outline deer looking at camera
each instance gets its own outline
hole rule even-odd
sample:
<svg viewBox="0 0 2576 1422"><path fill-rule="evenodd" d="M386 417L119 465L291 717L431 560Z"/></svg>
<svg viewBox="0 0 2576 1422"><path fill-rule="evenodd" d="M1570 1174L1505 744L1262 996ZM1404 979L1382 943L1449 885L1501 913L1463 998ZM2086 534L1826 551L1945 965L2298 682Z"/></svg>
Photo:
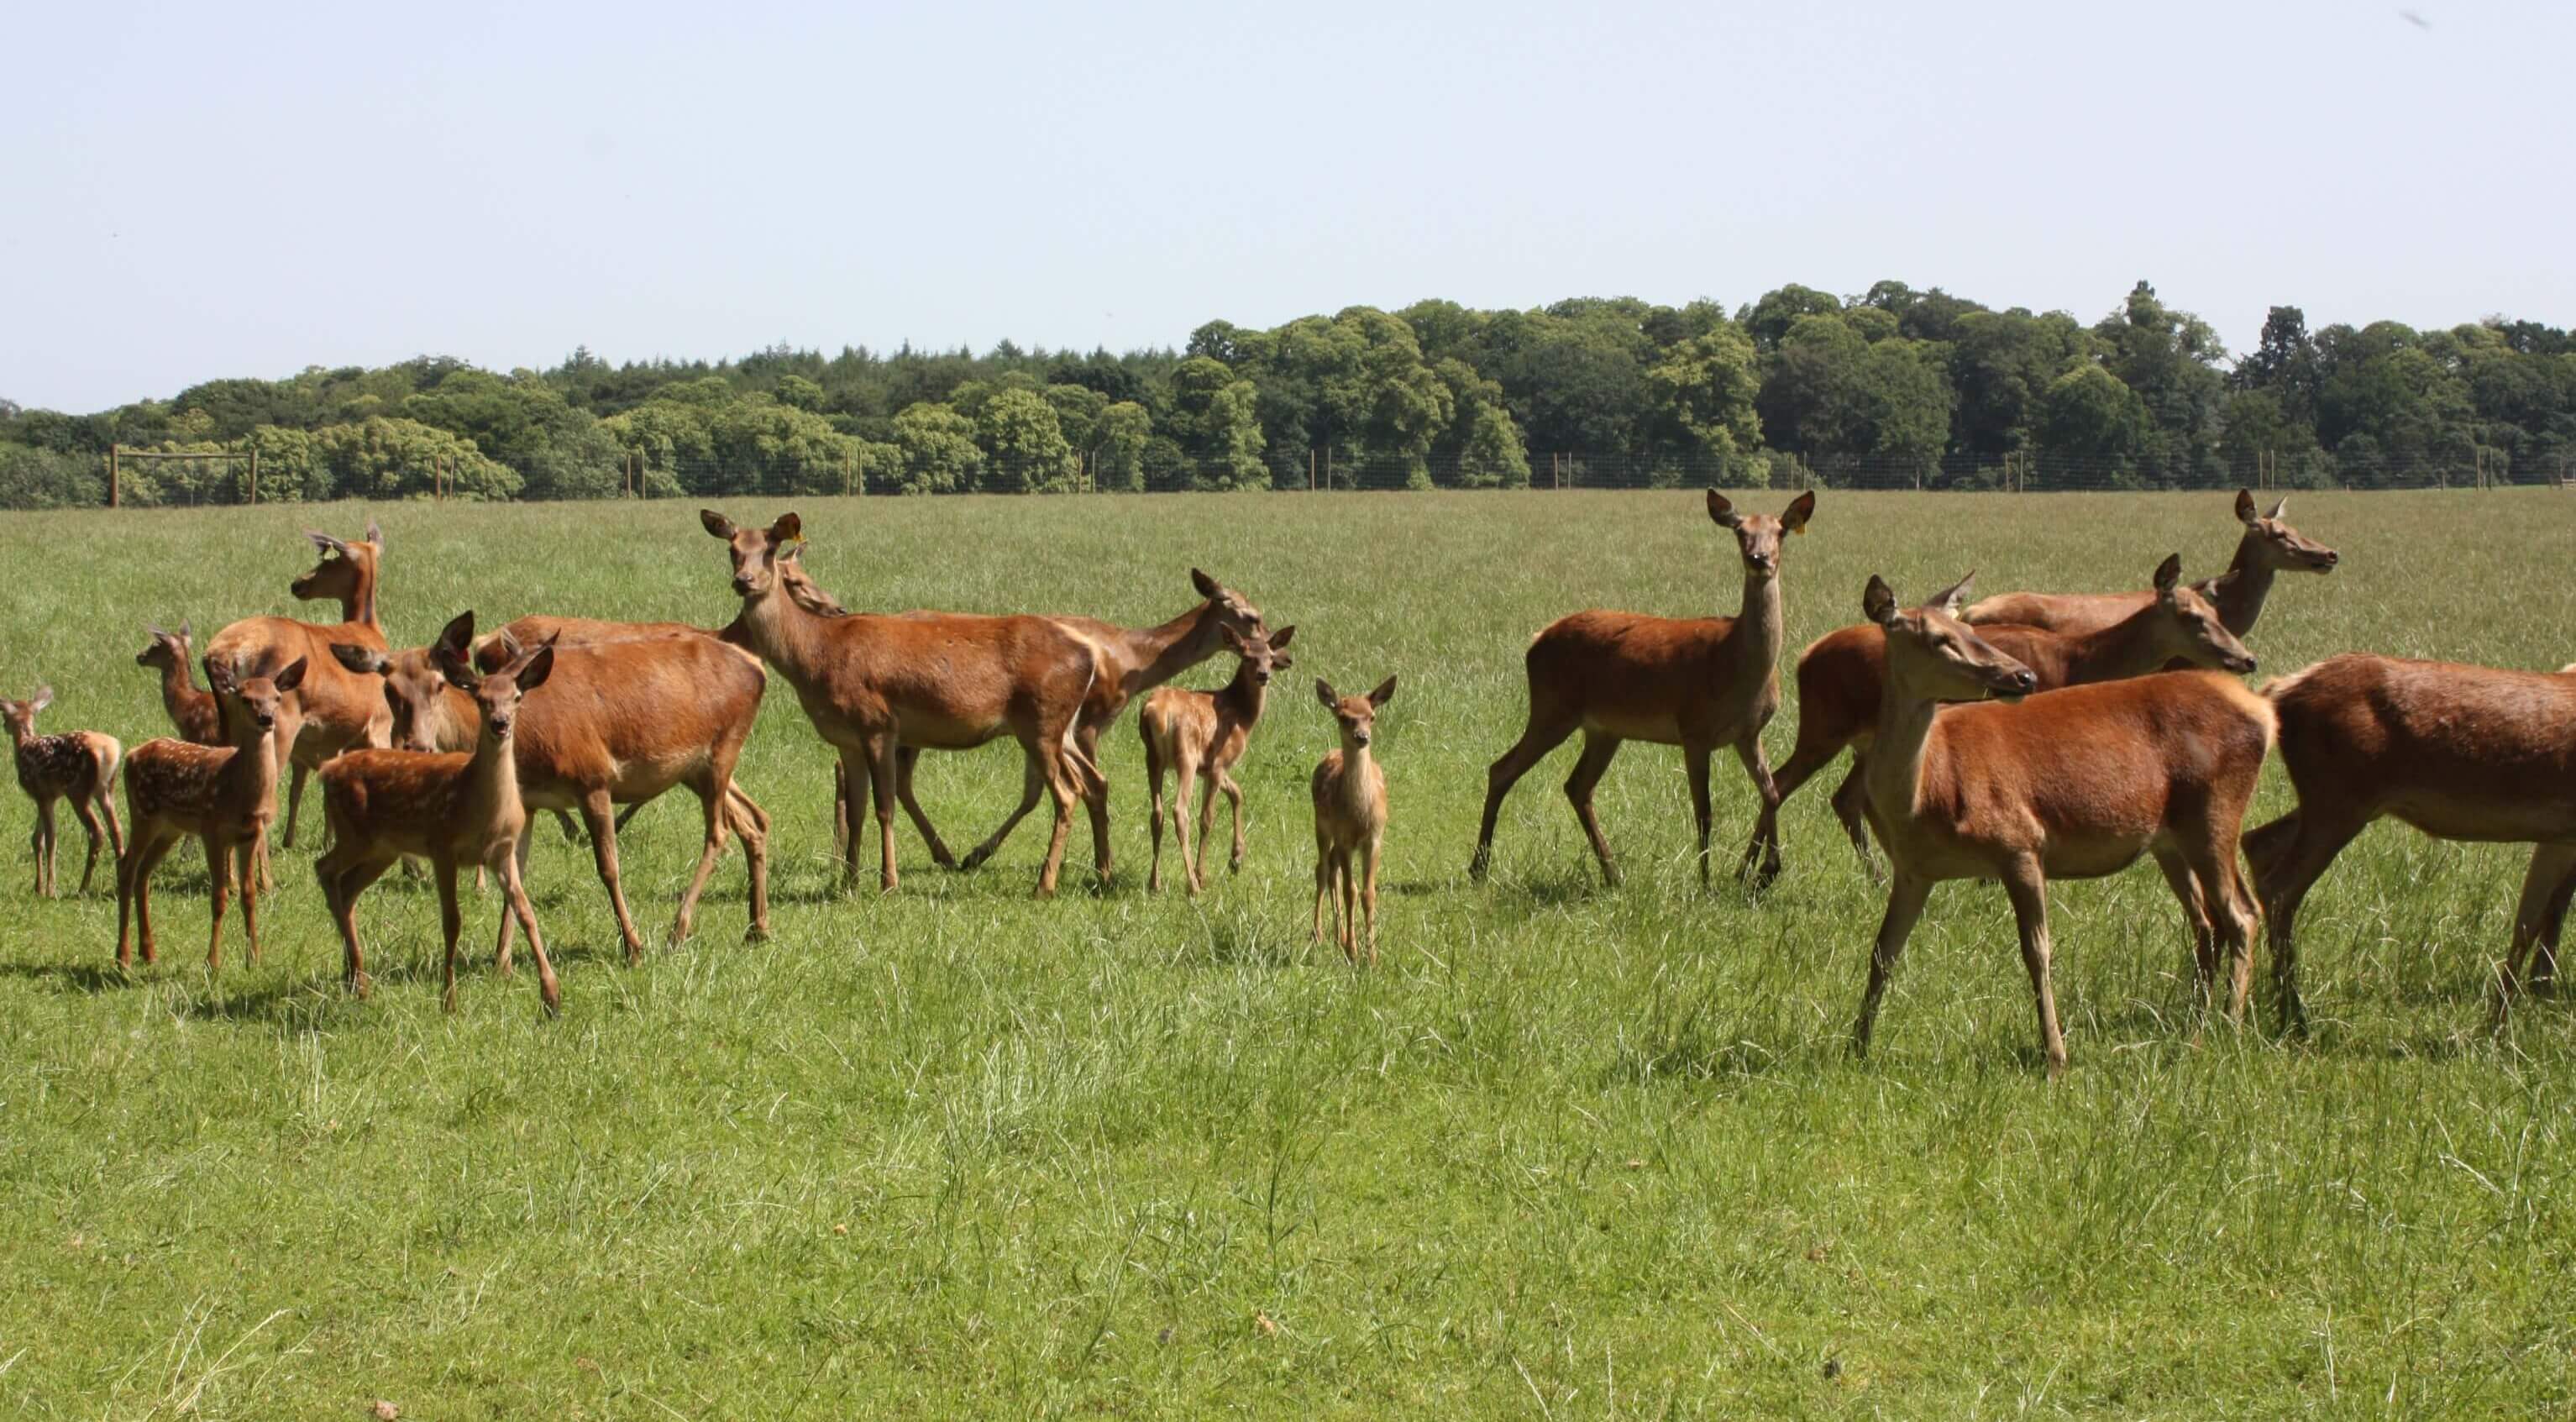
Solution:
<svg viewBox="0 0 2576 1422"><path fill-rule="evenodd" d="M474 617L470 611L449 622L434 647L443 676L475 697L480 721L477 743L470 753L367 749L346 752L323 765L321 773L333 846L316 864L317 879L344 941L344 986L361 997L370 989L353 913L358 897L402 856L415 854L430 861L440 896L445 954L443 1004L455 1010L457 945L461 924L456 881L461 864L482 864L500 876L508 900L500 916L496 963L507 972L513 918L525 930L538 970L541 999L550 1014L560 1009L560 991L523 886L516 850L527 826L512 743L524 696L545 685L555 663L555 650L547 645L522 653L490 676L477 674L468 662Z"/></svg>
<svg viewBox="0 0 2576 1422"><path fill-rule="evenodd" d="M150 911L150 880L155 868L182 836L194 835L201 843L209 872L211 920L207 963L210 972L220 968L220 936L230 879L240 879L244 932L252 962L259 959L257 907L261 876L254 869L275 812L280 720L286 699L299 689L310 668L301 658L271 675L246 675L234 664L209 653L205 666L208 683L222 708L228 745L212 747L161 737L137 747L125 762L124 779L133 832L118 865L119 915L117 958L120 968L132 965L129 926L136 932L145 964L158 958Z"/></svg>
<svg viewBox="0 0 2576 1422"><path fill-rule="evenodd" d="M1244 753L1264 710L1267 688L1274 675L1295 665L1284 652L1294 637L1294 626L1248 638L1225 625L1220 634L1239 660L1234 678L1213 693L1163 686L1148 697L1138 716L1151 795L1153 855L1148 890L1159 892L1164 813L1163 782L1167 768L1179 776L1171 823L1191 894L1203 891L1206 842L1212 830L1217 795L1222 792L1231 804L1233 833L1229 870L1239 872L1245 855L1242 789L1229 772ZM1188 826L1194 782L1206 782L1195 847Z"/></svg>
<svg viewBox="0 0 2576 1422"><path fill-rule="evenodd" d="M31 847L35 863L35 893L44 899L57 897L55 802L68 799L87 836L87 855L78 894L87 896L102 843L101 823L103 819L113 865L123 857L123 834L113 801L113 786L123 748L115 738L99 732L78 731L52 735L36 735L33 720L54 700L51 686L41 686L25 702L0 698L0 720L4 720L13 745L18 784L36 805Z"/></svg>
<svg viewBox="0 0 2576 1422"><path fill-rule="evenodd" d="M2278 572L2331 573L2340 562L2337 552L2302 535L2283 520L2287 497L2278 500L2268 514L2260 513L2250 490L2238 490L2234 513L2245 529L2233 558L2223 574L2194 585L2194 590L2211 601L2226 629L2240 638L2250 632L2260 616ZM2119 622L2156 600L2158 593L2050 594L2019 592L1987 598L1965 609L1964 620L1973 625L2008 623L2072 633L2092 632Z"/></svg>
<svg viewBox="0 0 2576 1422"><path fill-rule="evenodd" d="M2190 925L2203 1004L2214 1003L2221 944L2232 959L2229 1015L2241 1014L2250 978L2250 936L2258 911L2236 863L2238 833L2276 729L2271 704L2224 674L2191 670L2032 694L2038 677L1958 619L1974 575L1916 609L1902 610L1886 583L1873 575L1864 595L1864 613L1885 632L1887 683L1865 777L1870 812L1894 875L1853 1039L1854 1054L1865 1053L1883 991L1935 883L1960 878L2002 880L2011 899L2038 1014L2042 1052L2052 1077L2067 1065L2052 989L2047 880L2110 876L2146 853L2155 856ZM2007 704L1943 705L2008 697Z"/></svg>
<svg viewBox="0 0 2576 1422"><path fill-rule="evenodd" d="M2296 809L2246 836L2245 849L2266 909L2283 1029L2304 1032L2305 1017L2297 986L2296 923L2305 896L2346 845L2374 820L2391 816L2438 840L2534 844L2505 957L2497 966L2496 1021L2502 1024L2529 959L2533 987L2554 980L2560 931L2576 888L2576 665L2552 674L2353 653L2334 657L2274 682L2265 690L2280 719L2280 753L2298 797Z"/></svg>
<svg viewBox="0 0 2576 1422"><path fill-rule="evenodd" d="M1584 733L1583 750L1564 788L1609 885L1618 883L1617 871L1593 805L1593 791L1621 745L1629 739L1681 747L1697 826L1699 874L1706 884L1711 820L1708 762L1719 745L1734 748L1761 801L1762 826L1770 826L1779 797L1759 739L1781 700L1776 665L1784 639L1779 567L1786 535L1803 532L1816 506L1813 491L1799 495L1778 518L1740 512L1713 488L1706 495L1709 518L1735 536L1743 575L1742 606L1736 618L1674 619L1602 610L1575 613L1541 630L1525 654L1529 707L1525 732L1492 766L1471 877L1485 878L1501 803L1524 774L1575 731ZM1777 841L1758 828L1742 865L1758 887L1780 871Z"/></svg>
<svg viewBox="0 0 2576 1422"><path fill-rule="evenodd" d="M390 718L374 680L344 670L329 649L338 643L384 650L388 646L379 621L376 595L384 539L372 521L363 540L350 543L316 531L306 535L321 552L320 562L290 585L293 595L302 600L338 600L343 621L333 626L276 617L240 619L217 632L207 647L207 656L230 666L281 666L300 659L309 665L306 682L283 702L277 715L282 757L292 766L282 843L292 849L307 775L345 748L385 745Z"/></svg>
<svg viewBox="0 0 2576 1422"><path fill-rule="evenodd" d="M2145 675L2174 663L2246 674L2256 661L2225 625L2208 599L2180 582L2181 560L2173 554L2155 570L2153 599L2121 621L2087 632L2070 633L2013 624L1979 625L1978 637L2033 671L2041 691ZM1854 751L1853 765L1831 797L1832 807L1873 880L1885 881L1871 854L1864 822L1866 759L1879 719L1886 678L1886 633L1873 623L1830 632L1802 652L1797 668L1798 712L1796 747L1775 776L1781 803L1848 747ZM1776 804L1771 822L1756 832L1777 841Z"/></svg>
<svg viewBox="0 0 2576 1422"><path fill-rule="evenodd" d="M1314 941L1323 943L1326 903L1337 896L1337 938L1349 959L1356 964L1361 949L1358 934L1360 910L1366 910L1366 955L1371 964L1378 962L1377 871L1389 809L1384 773L1371 754L1375 716L1395 695L1396 678L1391 676L1365 696L1342 697L1322 678L1315 682L1316 696L1337 722L1340 748L1326 754L1313 773L1310 788L1314 810L1317 853ZM1356 876L1352 862L1355 854L1360 862Z"/></svg>
<svg viewBox="0 0 2576 1422"><path fill-rule="evenodd" d="M744 645L789 681L818 732L839 751L854 796L865 782L876 806L881 848L881 887L890 892L897 884L893 824L899 746L966 750L1011 735L1058 803L1055 825L1036 887L1041 897L1054 893L1074 805L1096 768L1080 752L1073 733L1098 665L1091 644L1045 618L934 614L894 617L861 614L834 617L810 610L782 591L780 555L801 539L801 521L789 512L766 529L738 527L722 515L706 509L700 519L711 535L727 541L734 589L743 602L737 625ZM844 863L845 883L857 877L857 844L852 836Z"/></svg>

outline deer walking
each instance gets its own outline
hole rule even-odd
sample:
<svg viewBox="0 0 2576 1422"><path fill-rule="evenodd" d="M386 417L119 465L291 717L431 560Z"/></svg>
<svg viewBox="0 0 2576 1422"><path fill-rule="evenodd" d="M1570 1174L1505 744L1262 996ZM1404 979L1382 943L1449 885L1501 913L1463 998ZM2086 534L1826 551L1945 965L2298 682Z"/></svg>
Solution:
<svg viewBox="0 0 2576 1422"><path fill-rule="evenodd" d="M378 617L376 592L383 546L382 534L371 520L365 540L351 542L313 531L306 535L321 552L317 566L291 583L292 595L303 600L338 600L343 621L332 626L278 617L254 617L228 624L208 643L207 655L231 666L279 666L302 659L309 667L305 684L280 706L278 724L282 753L292 768L282 843L292 849L307 775L348 747L386 745L390 719L375 680L345 671L329 649L339 643L385 650L387 645Z"/></svg>
<svg viewBox="0 0 2576 1422"><path fill-rule="evenodd" d="M1233 834L1229 869L1238 873L1245 856L1242 789L1229 772L1241 758L1262 715L1268 686L1275 674L1295 665L1284 652L1294 637L1293 625L1247 638L1229 626L1220 627L1222 638L1239 659L1234 677L1214 693L1165 686L1150 693L1139 713L1151 797L1153 854L1148 889L1159 892L1165 804L1162 789L1167 768L1178 775L1171 825L1191 894L1204 890L1203 862L1220 791L1231 802ZM1206 781L1197 839L1194 846L1188 826L1194 782Z"/></svg>
<svg viewBox="0 0 2576 1422"><path fill-rule="evenodd" d="M2439 840L2534 844L2506 954L2497 966L2496 1019L2502 1023L2529 959L2534 985L2554 979L2559 936L2576 883L2576 665L2551 674L2353 653L2336 656L2273 682L2265 692L2279 716L2281 757L2297 794L2297 808L2246 836L2245 846L2266 911L2283 1029L2303 1033L2306 1019L2297 984L2296 922L2307 893L2346 845L2374 820L2390 815Z"/></svg>
<svg viewBox="0 0 2576 1422"><path fill-rule="evenodd" d="M1934 884L1951 878L2002 880L2015 910L2048 1072L2062 1074L2067 1060L2053 995L2046 888L2049 878L2107 877L2146 853L2155 856L2191 924L2201 1001L2214 1003L2221 945L2231 957L2229 1015L2241 1014L2250 978L2250 938L2258 909L2236 865L2238 833L2276 729L2271 703L2222 673L2187 671L2031 694L2038 677L1958 619L1972 582L1967 578L1918 609L1902 610L1887 584L1873 576L1863 598L1865 614L1886 631L1887 684L1865 781L1870 809L1894 873L1853 1038L1854 1054L1865 1054L1883 991ZM2008 697L2009 704L1942 705Z"/></svg>
<svg viewBox="0 0 2576 1422"><path fill-rule="evenodd" d="M87 837L87 853L78 894L87 896L102 844L102 820L113 866L123 856L123 832L113 801L113 787L123 748L115 738L99 732L78 731L52 735L36 735L33 720L54 700L51 686L41 686L24 702L0 698L0 720L4 720L13 745L17 783L36 805L30 844L35 864L35 893L48 899L58 896L55 803L68 799Z"/></svg>
<svg viewBox="0 0 2576 1422"><path fill-rule="evenodd" d="M2286 495L2266 514L2260 512L2250 490L2238 490L2234 513L2245 529L2229 566L2221 575L2194 585L2194 590L2213 603L2225 628L2240 638L2250 632L2260 616L2278 574L2285 571L2327 574L2340 563L2337 552L2304 536L2285 522ZM2156 592L2104 594L2046 594L2018 592L1987 598L1967 608L1962 617L1972 625L2007 623L2078 634L2109 627L2156 600Z"/></svg>
<svg viewBox="0 0 2576 1422"><path fill-rule="evenodd" d="M1529 707L1521 739L1492 764L1471 878L1486 877L1500 805L1520 778L1577 729L1584 734L1583 750L1564 788L1609 885L1619 878L1593 804L1593 791L1623 742L1630 740L1680 746L1697 825L1699 874L1706 885L1711 818L1708 765L1717 746L1733 746L1760 800L1763 826L1771 825L1779 795L1759 739L1781 700L1776 664L1784 636L1779 572L1784 536L1804 531L1815 507L1814 492L1800 494L1778 518L1739 512L1714 488L1706 493L1709 517L1736 537L1743 574L1742 606L1736 618L1671 619L1601 609L1573 614L1540 631L1525 654ZM1780 872L1777 840L1757 832L1742 865L1758 888Z"/></svg>
<svg viewBox="0 0 2576 1422"><path fill-rule="evenodd" d="M501 915L495 965L507 973L513 920L525 930L538 971L541 1000L550 1014L560 1009L560 990L524 889L516 848L527 827L511 740L525 696L546 684L557 656L551 645L525 651L491 675L478 675L468 663L474 617L470 611L449 622L434 648L443 676L475 697L480 718L477 742L470 754L369 748L345 752L323 765L321 773L333 846L316 864L317 879L344 942L344 986L361 997L370 987L354 916L357 898L401 857L414 854L430 861L439 892L445 949L443 1005L455 1011L457 946L461 923L456 880L462 863L484 864L500 877L507 901Z"/></svg>
<svg viewBox="0 0 2576 1422"><path fill-rule="evenodd" d="M1377 872L1388 809L1385 776L1371 754L1374 719L1396 692L1396 678L1391 676L1365 696L1340 697L1322 678L1314 683L1318 699L1335 718L1341 745L1320 761L1311 779L1317 849L1314 941L1323 943L1326 903L1338 894L1336 931L1347 958L1356 964L1360 953L1359 918L1364 907L1366 919L1365 952L1371 965L1378 961ZM1360 860L1355 876L1353 858Z"/></svg>
<svg viewBox="0 0 2576 1422"><path fill-rule="evenodd" d="M2038 691L2142 676L2174 663L2245 674L2256 662L2199 590L2180 584L2181 559L2173 554L2154 573L2154 598L2122 620L2093 630L2072 633L2006 623L1977 626L1978 637L2034 672ZM1886 678L1886 633L1880 626L1866 623L1829 632L1802 652L1797 666L1798 716L1796 745L1774 778L1782 804L1846 748L1854 750L1853 764L1830 798L1833 810L1874 882L1886 882L1871 853L1864 821L1866 761L1879 719ZM1776 844L1778 804L1755 834Z"/></svg>
<svg viewBox="0 0 2576 1422"><path fill-rule="evenodd" d="M209 653L205 668L209 685L222 708L228 744L213 747L162 737L135 747L123 772L133 832L118 862L119 921L116 958L121 968L133 964L129 927L135 931L146 965L158 959L150 905L150 879L161 860L183 836L194 835L202 844L210 884L209 972L219 970L221 931L230 881L239 873L244 933L252 962L258 961L259 849L275 816L280 719L285 701L302 684L309 667L301 658L270 675L244 675L238 665Z"/></svg>
<svg viewBox="0 0 2576 1422"><path fill-rule="evenodd" d="M817 731L838 750L854 797L863 783L871 790L880 832L882 890L897 886L893 825L899 746L966 750L1010 734L1058 802L1054 829L1036 886L1041 897L1054 893L1074 805L1096 770L1075 744L1076 723L1095 676L1097 661L1089 643L1043 617L829 615L781 594L780 554L801 539L801 521L791 511L766 528L739 528L721 514L704 509L701 524L728 545L733 588L743 602L737 625L745 645L788 680ZM853 835L846 847L844 883L856 881L858 843Z"/></svg>

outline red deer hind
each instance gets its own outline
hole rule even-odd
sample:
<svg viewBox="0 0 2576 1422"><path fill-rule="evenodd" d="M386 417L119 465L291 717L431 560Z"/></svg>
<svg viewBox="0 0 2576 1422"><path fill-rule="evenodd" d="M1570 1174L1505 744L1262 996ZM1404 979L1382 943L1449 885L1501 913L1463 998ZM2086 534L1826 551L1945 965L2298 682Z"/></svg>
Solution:
<svg viewBox="0 0 2576 1422"><path fill-rule="evenodd" d="M1759 739L1780 701L1776 664L1783 640L1780 564L1785 535L1803 532L1815 507L1814 493L1801 493L1778 518L1741 514L1713 488L1706 494L1709 517L1736 537L1743 574L1742 608L1735 618L1673 619L1602 610L1575 613L1541 630L1525 654L1529 711L1524 733L1492 766L1471 877L1486 876L1500 806L1519 778L1579 729L1585 744L1564 789L1610 885L1618 875L1593 805L1593 790L1625 740L1680 746L1696 819L1700 876L1707 883L1710 832L1709 761L1718 746L1733 747L1756 791L1767 828L1779 797ZM1779 873L1778 844L1759 828L1744 855L1744 869L1759 886Z"/></svg>
<svg viewBox="0 0 2576 1422"><path fill-rule="evenodd" d="M293 765L282 843L292 848L307 774L345 748L385 745L390 718L374 679L345 671L329 649L339 643L386 651L387 645L378 616L377 587L384 541L377 527L370 521L364 541L348 542L314 531L306 535L322 552L316 567L293 582L290 589L299 600L339 600L343 619L338 625L321 625L280 617L253 617L222 628L207 645L208 657L233 666L281 666L300 659L309 665L305 684L280 705L278 728L283 755Z"/></svg>
<svg viewBox="0 0 2576 1422"><path fill-rule="evenodd" d="M2240 637L2249 633L2260 616L2278 572L2290 571L2322 574L2332 572L2340 560L2337 552L2306 537L2283 520L2287 497L2278 500L2268 514L2261 513L2250 491L2239 489L2234 510L2244 530L2232 562L2223 574L2195 585L2194 590L2211 600L2227 630ZM2156 600L2154 592L2106 594L2044 594L2023 592L1997 595L1967 607L1963 619L1974 625L2005 623L2079 634L2109 627Z"/></svg>

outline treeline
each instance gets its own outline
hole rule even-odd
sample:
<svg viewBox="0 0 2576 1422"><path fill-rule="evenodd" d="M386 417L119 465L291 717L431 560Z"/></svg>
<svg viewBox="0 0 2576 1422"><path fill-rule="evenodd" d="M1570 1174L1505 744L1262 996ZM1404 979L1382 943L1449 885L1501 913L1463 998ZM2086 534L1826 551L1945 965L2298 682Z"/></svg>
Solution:
<svg viewBox="0 0 2576 1422"><path fill-rule="evenodd" d="M2139 282L2119 308L2089 325L2066 313L2003 309L1890 281L1847 299L1793 284L1742 307L1580 298L1533 310L1477 310L1433 299L1391 313L1361 306L1264 330L1210 321L1181 350L1052 352L1004 343L987 352L770 349L739 360L609 364L580 349L555 368L497 373L430 356L379 369L309 369L286 380L224 379L93 415L0 407L0 506L102 503L105 450L257 453L261 498L556 498L686 494L1226 489L1273 487L1496 487L1541 483L1820 482L1843 486L2214 487L2267 479L2283 486L2381 486L2443 479L2535 482L2560 477L2576 454L2576 347L2564 329L2498 318L2431 332L2391 322L2310 330L2297 307L2273 307L2256 348L2232 361L2208 325ZM124 503L219 502L241 497L243 464L165 460L121 467Z"/></svg>

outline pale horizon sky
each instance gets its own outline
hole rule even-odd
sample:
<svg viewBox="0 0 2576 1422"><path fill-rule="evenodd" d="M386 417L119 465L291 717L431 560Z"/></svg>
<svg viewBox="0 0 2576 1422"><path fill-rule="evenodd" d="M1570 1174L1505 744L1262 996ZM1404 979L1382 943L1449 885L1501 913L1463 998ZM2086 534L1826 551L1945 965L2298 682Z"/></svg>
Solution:
<svg viewBox="0 0 2576 1422"><path fill-rule="evenodd" d="M8 279L0 399L84 413L222 378L449 354L494 369L552 365L581 344L608 361L739 356L770 345L1172 347L1212 317L1265 328L1303 314L1432 298L1518 309L1585 294L1741 304L1790 281L1849 295L1882 278L2096 320L2143 277L2242 351L2273 303L2303 306L2312 325L2388 318L2436 328L2495 314L2576 323L2563 66L2576 49L2576 5L2533 3L1810 4L1132 6L804 5L519 7L31 6L11 20L12 82L0 88L0 269Z"/></svg>

